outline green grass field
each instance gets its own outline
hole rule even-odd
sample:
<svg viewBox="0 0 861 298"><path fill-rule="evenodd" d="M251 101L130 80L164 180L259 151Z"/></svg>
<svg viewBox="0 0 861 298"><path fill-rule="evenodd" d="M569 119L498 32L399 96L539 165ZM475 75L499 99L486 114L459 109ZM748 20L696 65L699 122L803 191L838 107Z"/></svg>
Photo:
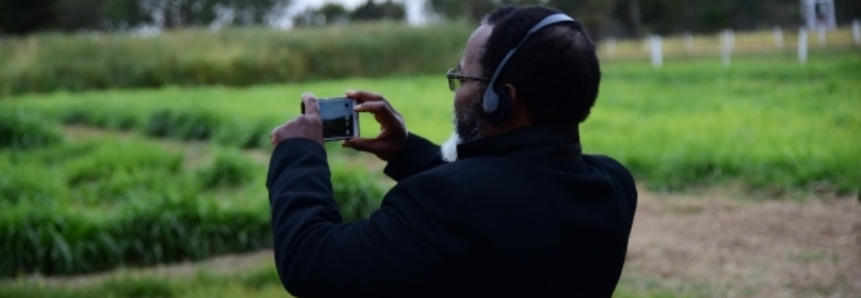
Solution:
<svg viewBox="0 0 861 298"><path fill-rule="evenodd" d="M739 181L750 188L775 192L815 188L841 192L851 192L858 189L861 178L861 119L856 111L861 110L861 86L855 82L861 75L861 53L850 53L814 55L808 65L798 65L791 55L736 59L734 67L724 69L718 59L671 60L661 69L652 69L642 62L606 62L600 97L591 117L581 128L585 152L612 155L628 166L641 180L655 189L669 190ZM447 90L442 67L438 76L396 77L381 80L357 79L290 85L273 85L240 89L220 88L165 89L29 95L11 98L0 105L43 113L52 119L69 123L80 123L113 129L135 129L150 136L186 139L207 139L229 146L268 148L266 137L271 127L298 114L300 95L307 90L321 97L339 96L349 89L363 89L383 93L404 116L410 130L439 143L451 133L452 93ZM374 136L379 128L369 116L361 119L363 136Z"/></svg>
<svg viewBox="0 0 861 298"><path fill-rule="evenodd" d="M166 31L153 38L149 38L120 33L110 34L38 34L25 37L0 37L0 97L35 92L101 90L113 88L157 88L165 86L246 86L268 83L299 82L360 76L373 77L396 74L426 74L442 62L457 63L464 42L475 28L466 23L458 22L422 27L407 26L398 23L382 22L315 28L305 28L287 31L270 28L225 28L218 30L199 28Z"/></svg>
<svg viewBox="0 0 861 298"><path fill-rule="evenodd" d="M452 97L444 78L445 67L441 65L439 75L340 80L243 88L205 87L18 95L0 99L0 196L0 247L5 258L0 263L0 276L18 276L36 271L46 274L72 274L179 261L260 248L268 244L268 209L263 181L265 162L253 158L267 151L270 128L299 114L300 95L309 90L321 97L340 96L346 89L362 89L383 93L403 115L410 130L440 143L451 133ZM856 193L861 183L861 84L861 52L814 54L807 65L798 65L792 55L737 58L731 68L722 67L719 59L671 59L659 70L642 61L605 63L600 97L590 119L580 128L586 153L612 155L633 170L639 181L656 190L679 190L740 184L753 193L819 192ZM8 281L0 287L0 297L175 297L284 296L270 265L241 276L200 275L178 279L155 277L139 279L116 278L92 286L56 289L35 283ZM329 145L336 195L346 217L353 220L369 213L382 195L380 173L368 174L359 166L373 164L371 156L350 154ZM616 297L659 297L700 296L709 289L670 289L645 277L625 276ZM96 136L82 136L57 127L74 124L108 130ZM361 119L363 136L374 136L379 128L367 114ZM259 236L256 241L241 240L241 234ZM64 138L55 137L56 131L67 131Z"/></svg>
<svg viewBox="0 0 861 298"><path fill-rule="evenodd" d="M97 135L71 135L66 138L55 138L56 128L33 129L41 126L37 120L18 114L0 113L4 117L0 127L6 142L0 142L0 252L0 277L13 277L36 273L48 275L70 275L99 272L119 267L137 267L204 259L217 255L250 251L271 247L271 233L265 179L265 163L231 148L221 148L200 144L193 146L167 144L135 136ZM364 171L350 166L334 155L332 175L335 193L346 221L353 221L365 217L378 207L382 194L382 185ZM9 130L26 129L26 134L9 134Z"/></svg>

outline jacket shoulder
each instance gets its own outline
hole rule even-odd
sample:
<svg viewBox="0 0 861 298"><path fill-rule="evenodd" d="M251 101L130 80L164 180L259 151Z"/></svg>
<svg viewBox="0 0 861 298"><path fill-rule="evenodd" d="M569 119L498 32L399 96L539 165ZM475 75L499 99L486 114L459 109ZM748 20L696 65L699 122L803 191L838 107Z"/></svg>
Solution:
<svg viewBox="0 0 861 298"><path fill-rule="evenodd" d="M613 174L628 178L633 180L632 174L622 163L611 157L604 155L587 155L583 154L583 162L600 168Z"/></svg>

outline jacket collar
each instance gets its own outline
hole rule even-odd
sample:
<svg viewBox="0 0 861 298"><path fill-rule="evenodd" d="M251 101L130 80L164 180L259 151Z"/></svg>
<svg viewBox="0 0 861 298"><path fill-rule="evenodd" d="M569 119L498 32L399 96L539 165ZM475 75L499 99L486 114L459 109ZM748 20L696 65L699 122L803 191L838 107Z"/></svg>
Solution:
<svg viewBox="0 0 861 298"><path fill-rule="evenodd" d="M480 156L494 156L543 161L582 161L582 150L580 144L578 128L567 129L547 126L528 126L483 139L458 145L458 159L465 159Z"/></svg>

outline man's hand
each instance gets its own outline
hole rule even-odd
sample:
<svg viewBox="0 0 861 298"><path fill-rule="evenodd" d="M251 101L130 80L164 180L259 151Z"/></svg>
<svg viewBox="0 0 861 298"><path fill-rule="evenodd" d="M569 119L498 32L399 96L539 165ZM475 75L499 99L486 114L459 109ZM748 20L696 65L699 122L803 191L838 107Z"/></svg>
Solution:
<svg viewBox="0 0 861 298"><path fill-rule="evenodd" d="M305 114L287 122L284 124L273 129L270 135L270 140L273 146L277 146L281 141L296 138L305 138L310 139L322 145L323 143L323 128L317 100L313 94L306 93L301 96L305 106Z"/></svg>
<svg viewBox="0 0 861 298"><path fill-rule="evenodd" d="M345 94L349 98L354 99L360 104L355 107L355 111L360 112L369 112L374 114L376 120L381 126L381 131L380 135L373 139L354 138L344 142L342 146L371 153L375 155L382 160L388 161L395 157L402 148L407 140L408 134L403 118L381 95L362 91L350 91Z"/></svg>

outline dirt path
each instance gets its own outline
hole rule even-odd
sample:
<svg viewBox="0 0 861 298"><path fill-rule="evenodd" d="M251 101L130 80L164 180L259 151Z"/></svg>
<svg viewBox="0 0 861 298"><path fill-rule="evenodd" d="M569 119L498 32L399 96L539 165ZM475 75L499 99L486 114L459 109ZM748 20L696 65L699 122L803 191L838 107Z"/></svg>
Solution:
<svg viewBox="0 0 861 298"><path fill-rule="evenodd" d="M704 286L711 289L706 291L721 297L861 297L861 207L855 198L837 198L810 200L805 202L793 201L744 202L719 196L694 197L675 195L667 196L641 192L641 199L630 244L625 274L656 279L677 289Z"/></svg>

